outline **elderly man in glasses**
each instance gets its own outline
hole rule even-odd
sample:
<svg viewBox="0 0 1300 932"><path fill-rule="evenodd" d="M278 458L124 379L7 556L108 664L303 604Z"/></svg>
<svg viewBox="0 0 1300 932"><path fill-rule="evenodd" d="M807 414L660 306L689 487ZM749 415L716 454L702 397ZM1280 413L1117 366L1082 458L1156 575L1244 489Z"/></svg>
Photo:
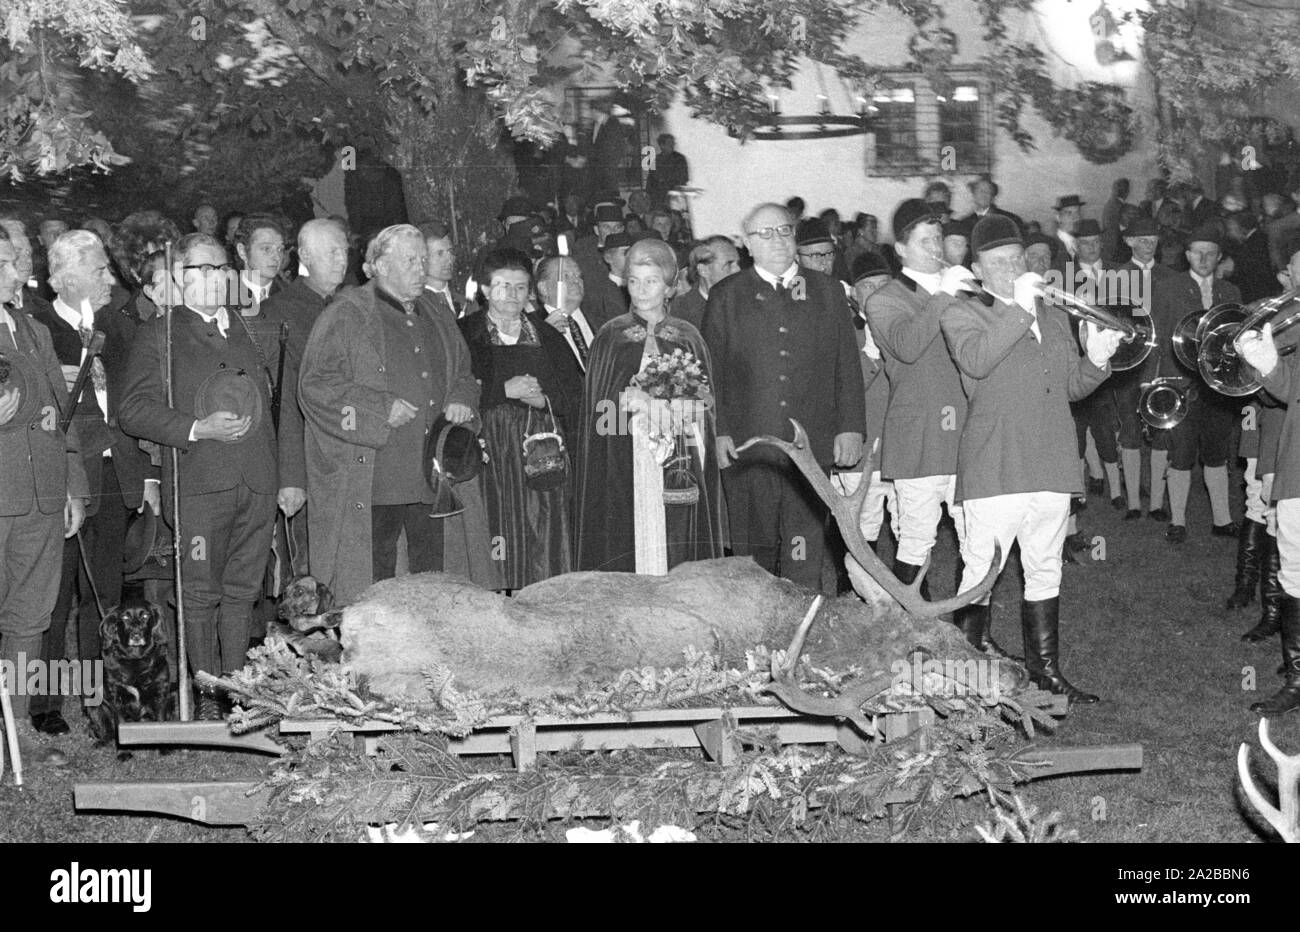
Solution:
<svg viewBox="0 0 1300 932"><path fill-rule="evenodd" d="M248 646L252 609L263 579L279 488L276 439L270 416L270 375L243 318L226 310L238 288L223 246L211 235L195 232L177 242L171 281L164 284L180 299L172 314L173 402L167 404L165 318L156 318L142 324L136 332L119 409L120 427L130 435L180 450L178 477L171 474L171 456L163 456L163 512L168 523L178 520L171 510L171 483L179 487L187 650L192 670L221 675L243 667ZM199 696L199 718L217 719L222 712L214 696Z"/></svg>
<svg viewBox="0 0 1300 932"><path fill-rule="evenodd" d="M733 546L737 555L750 555L768 571L814 589L821 588L821 566L826 544L826 510L785 454L770 448L752 449L737 457L736 446L755 435L791 436L790 419L798 420L808 433L812 451L823 468L855 466L861 459L866 416L862 375L851 311L842 285L828 275L796 263L795 229L789 212L779 204L761 204L746 217L742 228L755 265L713 285L705 312L703 334L713 356L717 410L717 450L729 507Z"/></svg>

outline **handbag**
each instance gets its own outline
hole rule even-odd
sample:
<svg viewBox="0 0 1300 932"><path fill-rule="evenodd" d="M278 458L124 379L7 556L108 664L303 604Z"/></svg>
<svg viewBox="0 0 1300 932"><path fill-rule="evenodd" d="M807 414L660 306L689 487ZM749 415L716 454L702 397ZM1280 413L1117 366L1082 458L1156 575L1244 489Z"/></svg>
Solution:
<svg viewBox="0 0 1300 932"><path fill-rule="evenodd" d="M550 491L559 487L566 477L569 464L568 453L562 436L558 431L550 402L547 397L547 416L552 430L533 432L533 411L530 405L522 447L524 471L526 483L534 491Z"/></svg>

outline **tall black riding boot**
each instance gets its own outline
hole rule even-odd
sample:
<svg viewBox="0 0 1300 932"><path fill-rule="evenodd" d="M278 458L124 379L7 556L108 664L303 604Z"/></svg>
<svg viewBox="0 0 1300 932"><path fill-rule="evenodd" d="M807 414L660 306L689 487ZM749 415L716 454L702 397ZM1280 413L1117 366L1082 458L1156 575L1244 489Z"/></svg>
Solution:
<svg viewBox="0 0 1300 932"><path fill-rule="evenodd" d="M1300 600L1284 592L1280 598L1281 608L1281 634L1284 684L1280 690L1271 697L1251 705L1251 711L1266 716L1273 716L1300 709Z"/></svg>
<svg viewBox="0 0 1300 932"><path fill-rule="evenodd" d="M893 566L893 571L896 577L906 585L911 585L922 568L921 566L904 562L895 558ZM921 581L920 590L921 597L928 601L930 597L928 576Z"/></svg>
<svg viewBox="0 0 1300 932"><path fill-rule="evenodd" d="M1247 520L1243 520L1239 533L1234 592L1226 602L1226 608L1231 609L1245 607L1254 600L1254 590L1260 576L1262 558L1269 541L1265 524Z"/></svg>
<svg viewBox="0 0 1300 932"><path fill-rule="evenodd" d="M1059 654L1059 596L1051 599L1022 602L1022 628L1025 651L1025 664L1033 684L1054 694L1067 696L1071 704L1087 704L1099 702L1099 697L1078 689L1069 683L1060 671Z"/></svg>
<svg viewBox="0 0 1300 932"><path fill-rule="evenodd" d="M1284 594L1279 583L1280 557L1276 539L1264 533L1260 549L1260 576L1261 614L1260 620L1254 628L1242 635L1242 640L1251 643L1257 643L1271 638L1277 634L1281 626L1280 614L1281 610L1281 600Z"/></svg>
<svg viewBox="0 0 1300 932"><path fill-rule="evenodd" d="M958 628L962 630L968 642L978 650L989 656L1018 663L1023 663L1022 658L1010 655L995 642L991 635L991 606L974 604L962 607L955 612L954 622Z"/></svg>

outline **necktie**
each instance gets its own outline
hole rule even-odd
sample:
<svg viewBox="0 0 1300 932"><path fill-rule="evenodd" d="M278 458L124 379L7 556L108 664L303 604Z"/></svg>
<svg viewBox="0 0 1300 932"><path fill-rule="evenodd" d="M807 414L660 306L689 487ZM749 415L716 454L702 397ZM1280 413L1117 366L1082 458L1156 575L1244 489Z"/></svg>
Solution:
<svg viewBox="0 0 1300 932"><path fill-rule="evenodd" d="M570 317L568 323L569 333L578 356L582 368L584 372L588 369L589 347L579 324Z"/></svg>
<svg viewBox="0 0 1300 932"><path fill-rule="evenodd" d="M782 280L778 280L774 285L774 289L778 297L782 297L787 293L787 289Z"/></svg>
<svg viewBox="0 0 1300 932"><path fill-rule="evenodd" d="M97 354L93 360L91 368L91 376L94 389L97 393L106 392L106 375L102 360ZM93 328L84 325L79 328L81 343L83 348L89 348L93 335Z"/></svg>
<svg viewBox="0 0 1300 932"><path fill-rule="evenodd" d="M1212 278L1207 278L1200 281L1200 287L1203 309L1209 310L1213 305Z"/></svg>

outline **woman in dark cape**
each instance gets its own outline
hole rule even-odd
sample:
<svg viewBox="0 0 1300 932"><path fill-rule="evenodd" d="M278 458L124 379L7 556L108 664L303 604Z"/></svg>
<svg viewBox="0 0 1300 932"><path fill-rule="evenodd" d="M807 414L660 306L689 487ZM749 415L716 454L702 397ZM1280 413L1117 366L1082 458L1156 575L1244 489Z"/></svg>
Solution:
<svg viewBox="0 0 1300 932"><path fill-rule="evenodd" d="M632 295L632 310L609 321L598 333L591 348L582 413L583 429L578 475L578 569L635 572L632 417L621 410L621 396L649 355L669 353L679 349L698 358L706 376L711 376L710 354L698 330L686 321L667 315L677 263L670 247L655 239L635 242L627 256L629 291ZM694 503L665 505L669 567L691 560L722 557L722 498L714 442L714 418L711 410L699 423L704 443L679 444L672 466L688 468L699 495ZM665 481L665 489L680 483Z"/></svg>
<svg viewBox="0 0 1300 932"><path fill-rule="evenodd" d="M528 258L511 249L496 250L485 259L479 281L489 297L488 310L462 318L459 324L470 351L473 373L481 384L480 412L489 461L484 470L484 488L494 548L499 546L503 588L512 591L572 569L570 513L571 475L555 489L542 491L532 487L524 476L523 439L528 434L552 430L549 411L553 412L555 428L572 451L577 432L573 427L581 391L581 379L566 341L539 313L524 314L530 280Z"/></svg>

